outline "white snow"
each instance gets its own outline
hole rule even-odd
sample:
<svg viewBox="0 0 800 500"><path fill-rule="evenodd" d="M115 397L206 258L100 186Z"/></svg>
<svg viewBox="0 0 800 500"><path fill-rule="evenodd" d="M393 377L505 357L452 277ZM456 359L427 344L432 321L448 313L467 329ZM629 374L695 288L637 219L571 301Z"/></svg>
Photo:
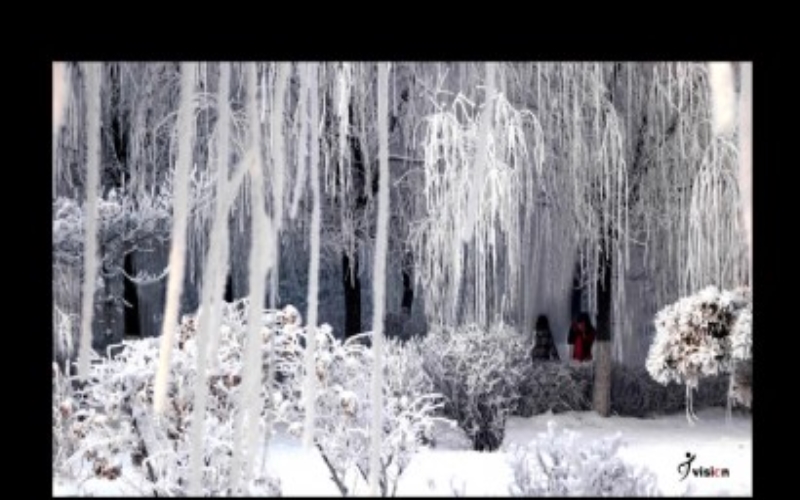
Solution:
<svg viewBox="0 0 800 500"><path fill-rule="evenodd" d="M697 412L701 420L694 427L688 424L682 413L654 419L641 419L621 417L604 418L593 412L570 412L556 415L545 414L527 418L510 417L507 424L504 448L512 443L525 445L545 431L548 419L557 422L559 427L577 431L588 441L612 435L619 431L627 445L622 447L619 453L621 458L632 465L648 467L657 477L661 493L668 496L687 494L692 495L718 495L743 496L752 495L752 419L735 414L730 425L725 422L725 410L720 407ZM398 488L398 495L430 495L453 496L454 486L460 495L508 496L512 473L505 452L486 453L469 450L469 442L456 443L453 449L440 441L437 449L422 452L413 459ZM692 467L704 467L729 468L730 478L688 477L681 482L677 467L684 460L687 452L697 455Z"/></svg>
<svg viewBox="0 0 800 500"><path fill-rule="evenodd" d="M508 496L513 476L506 449L513 444L525 445L545 431L548 420L556 421L558 427L576 431L587 441L609 436L621 431L624 444L618 455L625 461L638 467L646 466L656 475L661 493L668 496L752 496L752 418L735 413L730 423L726 422L724 407L698 410L699 421L691 427L682 413L651 419L642 419L613 416L605 419L593 412L569 412L555 415L543 414L529 418L509 417L503 449L496 452L474 452L460 429L437 423L435 448L424 449L414 457L400 480L397 496L435 495ZM299 436L293 436L282 425L271 440L266 467L269 472L280 478L283 496L340 496L320 455L315 448L305 451ZM137 495L123 485L130 479L138 479L138 474L124 467L120 480L95 479L78 486L62 477L53 478L53 492L55 496L78 494L120 494L124 491ZM697 456L691 467L727 468L731 473L728 478L694 477L691 473L683 482L677 468L688 452ZM368 493L366 484L359 484L355 494Z"/></svg>
<svg viewBox="0 0 800 500"><path fill-rule="evenodd" d="M725 408L699 410L700 421L690 427L682 413L651 419L620 417L604 418L593 412L570 412L556 415L544 414L528 418L512 417L508 419L503 449L512 444L526 445L544 431L549 420L556 421L559 427L579 432L582 438L589 441L621 432L624 444L619 453L621 458L632 465L648 467L657 477L661 493L668 496L687 494L693 496L719 495L728 496L752 496L752 418L735 414L730 424L725 422ZM488 452L475 452L460 430L437 424L436 448L426 449L414 457L399 483L397 496L435 495L440 496L509 496L509 485L514 480L506 451ZM304 454L299 440L280 432L271 444L270 453L272 470L280 477L284 496L315 495L339 495L318 453ZM688 477L681 482L677 469L688 451L697 456L692 467L729 468L730 478Z"/></svg>

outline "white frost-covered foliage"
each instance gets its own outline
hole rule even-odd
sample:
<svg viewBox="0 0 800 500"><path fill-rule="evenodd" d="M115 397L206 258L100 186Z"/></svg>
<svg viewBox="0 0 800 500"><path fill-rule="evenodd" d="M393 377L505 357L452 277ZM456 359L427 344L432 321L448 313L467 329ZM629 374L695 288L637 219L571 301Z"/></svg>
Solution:
<svg viewBox="0 0 800 500"><path fill-rule="evenodd" d="M728 397L750 407L752 397L750 369L742 365L751 363L752 323L752 297L748 288L720 291L716 286L710 286L695 294L683 298L659 311L655 318L656 334L646 361L646 369L657 382L664 384L673 381L686 384L687 418L690 423L697 418L693 411L692 390L698 387L699 379L724 373L732 373Z"/></svg>
<svg viewBox="0 0 800 500"><path fill-rule="evenodd" d="M529 362L521 368L523 375L519 383L519 400L512 408L512 414L528 418L527 417L548 412L557 413L568 411L587 411L591 410L594 368L593 363Z"/></svg>
<svg viewBox="0 0 800 500"><path fill-rule="evenodd" d="M700 378L730 372L734 358L734 344L738 359L749 359L752 333L751 321L752 313L746 313L740 320L739 312L750 310L751 297L747 290L721 291L713 285L691 296L685 297L659 311L655 318L656 334L646 362L647 370L654 379L663 384L675 381L696 389Z"/></svg>
<svg viewBox="0 0 800 500"><path fill-rule="evenodd" d="M152 409L154 376L158 355L158 338L129 341L109 348L110 357L94 357L89 382L79 390L73 388L54 364L53 426L54 471L78 482L101 479L106 482L121 478L136 485L126 492L133 495L185 495L190 475L191 429L197 361L197 315L184 315L170 366L167 405L163 421L155 421ZM317 382L315 441L343 493L355 493L354 478L368 475L371 351L362 337L355 337L344 343L334 337L328 324L317 327L317 350L315 360ZM384 344L384 425L381 452L381 494L393 496L399 479L415 453L432 440L432 430L443 402L423 369L420 341L402 343L392 340ZM243 359L249 303L247 299L223 304L219 344L209 355L217 359L208 376L208 396L203 446L202 495L229 495L234 437L233 425L241 389ZM298 438L303 431L304 409L302 390L305 332L298 309L288 305L282 311L267 310L262 313L263 362L267 365L269 338L275 334L274 355L276 375L273 379L270 400L263 383L259 393L264 403L260 423L263 429L268 420L285 427ZM246 494L273 496L280 492L278 484L256 467L256 474Z"/></svg>
<svg viewBox="0 0 800 500"><path fill-rule="evenodd" d="M526 447L519 446L512 450L511 461L515 480L510 488L510 495L527 497L540 496L598 496L602 497L635 496L659 496L655 475L647 469L637 469L623 462L616 454L623 443L620 434L590 442L581 441L578 433L567 430L557 430L555 423L550 420L547 432L543 433Z"/></svg>
<svg viewBox="0 0 800 500"><path fill-rule="evenodd" d="M169 242L172 217L172 200L173 174L169 171L158 191L143 191L135 197L111 189L101 198L97 199L97 220L98 244L103 252L97 256L102 260L96 283L95 307L111 302L119 304L124 299L121 285L118 293L115 287L109 285L117 277L124 275L126 279L139 285L149 285L163 280L168 274L168 268L151 272L138 271L134 276L127 275L123 265L126 254L163 248ZM79 330L85 218L84 206L73 198L59 197L53 201L52 241L54 306L73 317L76 327L75 336ZM212 197L213 180L194 169L190 183L190 197L192 201L192 224L197 225L207 203ZM56 345L56 358L63 358L68 355Z"/></svg>
<svg viewBox="0 0 800 500"><path fill-rule="evenodd" d="M456 420L472 441L476 450L496 450L503 440L506 417L518 403L520 397L519 388L529 371L530 361L530 346L525 338L507 325L501 324L493 326L487 331L474 324L456 329L433 329L422 342L425 359L425 369L433 382L435 389L446 397L445 415Z"/></svg>
<svg viewBox="0 0 800 500"><path fill-rule="evenodd" d="M183 316L176 346L169 366L168 403L162 420L152 414L153 389L158 352L159 338L130 341L108 348L112 356L97 359L91 366L89 382L81 389L72 390L68 381L58 374L54 384L54 471L81 482L98 476L113 480L120 476L136 484L136 495L184 495L188 484L190 443L189 431L194 399L193 394L197 354L195 317ZM246 300L224 305L219 347L212 355L217 356L218 366L208 377L209 393L204 440L204 459L202 489L204 495L226 495L230 480L234 414L237 410L236 395L240 391L245 331L242 309L247 309ZM258 473L249 486L249 495L274 495L280 492L279 485L271 478ZM290 413L285 405L265 408L261 423L269 416L278 421L287 419ZM277 328L264 328L264 334L268 335ZM262 387L260 396L265 397L266 388Z"/></svg>
<svg viewBox="0 0 800 500"><path fill-rule="evenodd" d="M352 337L343 342L334 337L329 326L323 324L317 329L315 365L318 384L315 409L315 442L338 488L343 495L354 494L355 480L360 475L365 481L368 477L369 461L371 407L369 395L372 351L363 340L366 335ZM380 492L382 496L394 495L398 481L413 456L431 437L434 422L440 418L435 415L442 405L441 396L432 393L432 383L425 375L419 343L409 342L403 345L393 339L384 343L383 384L383 431L381 443L381 469L379 473ZM299 356L294 364L284 364L284 376L294 384L295 391L300 388L302 363ZM289 429L298 436L302 431L302 418L298 417ZM303 411L304 406L296 405L294 410ZM304 335L299 329L294 333Z"/></svg>
<svg viewBox="0 0 800 500"><path fill-rule="evenodd" d="M120 264L115 259L120 258L111 250L131 250L138 245L146 248L154 242L164 242L169 240L172 211L173 171L169 171L158 191L138 193L135 198L125 194L120 195L112 188L102 198L98 198L98 217L99 237L104 250L103 258L109 263ZM81 265L81 258L83 251L83 233L85 224L83 207L74 199L61 196L53 200L53 261L59 264ZM201 216L206 207L213 198L214 179L201 173L195 164L190 175L189 189L191 202L192 216L196 218Z"/></svg>
<svg viewBox="0 0 800 500"><path fill-rule="evenodd" d="M518 272L522 263L518 235L521 230L520 206L528 190L523 172L531 156L539 169L543 158L541 128L531 111L515 109L502 93L495 92L495 65L486 63L486 96L480 106L458 93L449 106L442 106L425 119L424 135L421 140L424 160L424 198L426 215L411 231L410 241L416 261L416 278L424 293L427 312L431 319L446 325L473 322L486 326L504 313L504 308L515 302L518 292ZM474 286L474 300L464 300L464 290ZM532 145L524 130L529 124L534 130Z"/></svg>

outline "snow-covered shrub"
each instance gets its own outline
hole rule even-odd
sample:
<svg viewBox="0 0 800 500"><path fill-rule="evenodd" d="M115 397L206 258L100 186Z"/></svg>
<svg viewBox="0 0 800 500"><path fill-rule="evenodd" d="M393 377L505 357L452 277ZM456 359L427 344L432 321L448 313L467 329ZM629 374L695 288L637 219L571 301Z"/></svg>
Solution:
<svg viewBox="0 0 800 500"><path fill-rule="evenodd" d="M93 483L86 481L94 479L100 482L119 481L124 472L128 484L133 486L126 490L133 494L147 495L155 492L143 485L146 481L140 472L133 470L132 463L141 462L141 455L137 454L140 448L131 420L120 415L107 412L103 401L97 401L88 394L76 385L68 374L63 373L58 365L53 363L53 466L54 474L73 479L82 485L86 483L87 487L81 490L85 494L92 494ZM92 366L95 377L107 372L96 362Z"/></svg>
<svg viewBox="0 0 800 500"><path fill-rule="evenodd" d="M513 411L514 415L528 417L538 414L549 412L557 413L565 411L587 411L591 409L593 378L594 372L592 363L571 363L551 362L529 363L523 371L524 375L520 380L519 391L519 399Z"/></svg>
<svg viewBox="0 0 800 500"><path fill-rule="evenodd" d="M611 412L616 415L642 418L678 412L684 409L686 400L685 387L675 383L663 385L654 380L643 366L630 366L622 364L614 363L612 367L611 392ZM728 380L726 375L717 375L704 378L700 383L693 398L694 407L700 407L725 406L728 392Z"/></svg>
<svg viewBox="0 0 800 500"><path fill-rule="evenodd" d="M54 364L54 471L79 482L100 477L115 481L119 475L138 484L142 494L181 495L188 485L197 352L195 315L183 316L171 358L167 408L162 418L152 415L153 389L160 344L159 337L128 341L108 349L115 355L94 358L88 382L75 391ZM344 342L334 338L329 325L317 327L316 375L318 380L315 441L344 493L353 489L348 480L368 473L371 349L357 337ZM404 343L393 340L386 342L384 360L384 428L381 478L383 495L394 495L398 480L415 452L429 440L443 402L422 367L421 343L416 339ZM209 495L229 495L234 437L233 423L241 387L248 304L247 299L223 305L219 338L208 375L209 394L204 437L203 493ZM264 404L261 427L268 421L286 426L292 434L301 435L304 410L302 389L306 331L296 309L288 307L280 311L264 311L263 320L265 382L260 389ZM274 496L280 492L280 485L259 470L249 486L249 494ZM266 373L271 359L277 376L268 388ZM267 349L271 342L274 350L270 357Z"/></svg>
<svg viewBox="0 0 800 500"><path fill-rule="evenodd" d="M672 380L687 386L687 417L693 417L692 389L698 388L699 378L733 372L734 363L747 361L751 358L752 328L752 298L749 289L741 288L731 291L725 290L721 291L716 287L710 286L693 295L682 298L658 312L655 317L656 334L646 360L647 371L659 383L666 384ZM740 399L750 401L744 394ZM750 388L737 390L745 392Z"/></svg>
<svg viewBox="0 0 800 500"><path fill-rule="evenodd" d="M334 480L343 495L351 494L354 486L351 482L360 475L365 481L368 476L369 431L370 427L370 386L372 351L362 337L369 334L352 337L343 342L335 338L327 324L317 330L316 374L319 385L317 392L315 441ZM430 441L434 422L441 419L435 415L442 405L442 397L432 392L432 384L423 370L419 342L409 341L404 344L392 338L385 341L384 364L384 429L381 450L381 462L383 469L379 472L382 496L394 496L399 479L413 456L425 442ZM301 418L289 428L299 436L302 431ZM292 380L302 380L296 373L287 376ZM302 370L302 363L294 365L297 370Z"/></svg>
<svg viewBox="0 0 800 500"><path fill-rule="evenodd" d="M446 397L445 415L457 421L472 441L475 450L496 450L502 443L507 415L516 407L520 398L519 387L530 372L529 346L525 338L508 326L499 324L486 331L474 324L454 329L444 328L431 330L422 342L425 370L430 377L436 390Z"/></svg>
<svg viewBox="0 0 800 500"><path fill-rule="evenodd" d="M129 341L108 350L117 350L116 355L96 359L91 366L89 380L78 389L68 392L69 381L56 379L54 403L54 441L59 436L58 451L64 458L54 459L54 471L81 482L97 476L113 480L120 475L138 484L143 495L181 495L188 485L190 444L189 436L194 398L193 390L196 373L197 342L193 333L196 327L193 316L184 316L170 365L169 403L162 418L152 415L153 389L160 339L156 338ZM209 394L204 440L205 457L202 480L204 494L227 495L230 480L234 417L242 367L245 327L240 314L241 304L223 306L223 317L218 350L214 353L218 366L208 376ZM249 493L274 495L280 493L279 484L259 471L250 486ZM285 407L265 405L263 419L268 415L274 420L283 419ZM277 329L265 328L265 334Z"/></svg>
<svg viewBox="0 0 800 500"><path fill-rule="evenodd" d="M512 414L524 417L550 412L557 413L568 411L588 411L592 409L592 393L594 381L593 363L533 363L529 372L522 380L519 390L520 398ZM611 410L613 414L640 418L678 412L685 408L685 387L675 383L662 385L653 380L644 367L633 367L613 362L611 376ZM695 407L725 406L728 388L728 378L724 375L705 377L697 388L694 400Z"/></svg>
<svg viewBox="0 0 800 500"><path fill-rule="evenodd" d="M617 454L622 442L620 434L590 442L583 442L576 432L565 430L558 430L554 422L549 421L547 430L527 446L517 446L512 449L510 461L515 479L509 490L512 496L655 496L659 495L654 474L646 469L637 469L625 463Z"/></svg>

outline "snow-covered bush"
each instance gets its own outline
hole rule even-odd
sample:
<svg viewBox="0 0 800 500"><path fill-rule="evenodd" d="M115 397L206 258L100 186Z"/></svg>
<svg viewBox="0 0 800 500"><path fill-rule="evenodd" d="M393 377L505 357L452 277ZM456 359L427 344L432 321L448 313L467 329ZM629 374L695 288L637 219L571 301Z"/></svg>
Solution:
<svg viewBox="0 0 800 500"><path fill-rule="evenodd" d="M80 482L99 476L112 480L120 476L137 485L140 495L183 495L188 484L190 443L189 436L194 398L193 390L196 373L197 346L194 334L195 325L193 316L183 316L177 348L173 350L170 368L169 403L162 418L152 415L153 389L160 338L151 338L131 341L109 348L116 355L94 359L88 382L73 391L69 380L56 378L54 385L54 440L58 451L54 451L54 471ZM240 312L242 303L223 306L223 318L216 358L217 368L208 375L209 395L204 440L205 457L202 480L204 494L228 495L231 466L234 415L241 376L245 328ZM249 489L250 494L276 495L280 492L278 483L258 472ZM285 406L265 406L263 418L282 419L286 410ZM278 328L266 328L265 332L273 332Z"/></svg>
<svg viewBox="0 0 800 500"><path fill-rule="evenodd" d="M502 443L507 415L515 408L520 398L519 387L530 372L529 346L525 338L507 325L500 324L490 328L488 332L473 324L455 329L442 328L431 330L422 342L425 370L430 377L436 390L446 397L445 415L457 421L472 441L475 450L496 450Z"/></svg>
<svg viewBox="0 0 800 500"><path fill-rule="evenodd" d="M133 481L137 486L133 494L181 495L188 485L197 354L197 315L183 316L170 363L168 405L162 418L152 415L153 389L160 344L160 338L127 341L109 348L109 357L95 357L88 382L75 390L54 364L54 471L81 484L94 479ZM344 495L354 490L353 479L368 475L370 407L369 394L372 352L361 337L342 342L334 337L328 325L317 327L316 375L320 386L317 392L315 442ZM443 403L424 370L419 340L386 342L384 360L384 432L382 444L381 492L386 496L394 495L398 481L414 453L431 440L433 427ZM209 393L204 436L202 484L204 495L229 495L233 452L235 415L239 411L237 394L241 389L248 300L241 300L231 304L223 303L221 329L208 376ZM265 429L267 421L284 426L298 436L303 432L304 408L302 389L306 334L299 313L291 305L280 311L265 311L262 315L265 375L271 361L277 375L268 387L266 374L260 395L264 401L261 425ZM251 494L271 496L280 493L280 485L258 470L247 491ZM272 343L272 356L267 350Z"/></svg>
<svg viewBox="0 0 800 500"><path fill-rule="evenodd" d="M687 417L693 418L692 390L697 388L700 378L733 372L735 363L749 361L752 355L752 298L749 289L741 288L731 291L725 290L721 291L716 287L710 286L695 294L681 299L659 311L655 317L656 335L651 346L646 362L647 371L659 383L666 384L672 380L687 386ZM749 387L741 389L735 389L741 393L740 400L751 400L743 394L748 391Z"/></svg>
<svg viewBox="0 0 800 500"><path fill-rule="evenodd" d="M514 415L528 417L538 414L549 412L557 413L565 411L587 411L591 409L593 378L594 372L592 363L571 363L549 362L532 363L528 362L528 366L523 370L524 376L520 379L519 392L519 399L513 411Z"/></svg>
<svg viewBox="0 0 800 500"><path fill-rule="evenodd" d="M337 486L343 495L352 494L359 476L365 480L368 476L369 433L371 409L369 393L371 372L372 351L363 337L370 334L352 337L343 342L335 338L327 324L317 330L316 374L319 385L317 390L315 442ZM382 469L379 473L382 496L393 496L400 478L414 454L432 438L433 423L437 420L444 420L435 415L443 404L441 396L432 392L433 385L423 370L419 342L409 341L404 344L393 338L385 341L384 364L384 425L381 452ZM297 372L287 374L287 380L301 380L302 362L294 365ZM302 419L298 418L289 429L299 436L302 431Z"/></svg>
<svg viewBox="0 0 800 500"><path fill-rule="evenodd" d="M590 442L581 441L578 434L572 431L557 429L555 423L550 421L546 432L527 446L517 446L511 450L511 463L515 480L510 488L510 495L527 497L540 496L658 496L655 474L646 469L637 469L627 464L618 457L617 452L623 443L620 434Z"/></svg>
<svg viewBox="0 0 800 500"><path fill-rule="evenodd" d="M593 363L535 363L521 382L519 400L512 414L524 417L550 412L557 413L568 411L590 411L592 407L592 393L594 381ZM678 412L685 408L685 388L675 383L662 385L653 380L644 367L633 367L613 362L611 377L611 412L616 415L642 418ZM725 406L728 392L728 380L725 375L706 377L699 385L693 399L695 407Z"/></svg>
<svg viewBox="0 0 800 500"><path fill-rule="evenodd" d="M685 387L675 383L663 385L653 380L645 368L640 366L634 367L622 364L614 363L612 367L611 392L611 412L616 415L642 418L678 412L685 408ZM725 406L728 393L728 378L724 375L717 375L704 378L697 388L693 399L694 407Z"/></svg>

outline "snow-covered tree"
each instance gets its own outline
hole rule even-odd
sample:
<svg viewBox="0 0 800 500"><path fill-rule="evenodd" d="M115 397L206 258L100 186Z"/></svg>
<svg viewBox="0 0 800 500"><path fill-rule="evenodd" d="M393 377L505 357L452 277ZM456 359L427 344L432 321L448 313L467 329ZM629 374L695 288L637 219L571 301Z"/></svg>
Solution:
<svg viewBox="0 0 800 500"><path fill-rule="evenodd" d="M656 334L646 364L647 370L654 379L663 384L673 381L687 385L687 418L691 421L696 418L692 406L692 390L696 389L701 378L731 372L736 361L748 361L752 358L751 349L752 326L751 299L749 289L721 290L714 286L709 286L692 295L683 298L659 311L655 318Z"/></svg>

